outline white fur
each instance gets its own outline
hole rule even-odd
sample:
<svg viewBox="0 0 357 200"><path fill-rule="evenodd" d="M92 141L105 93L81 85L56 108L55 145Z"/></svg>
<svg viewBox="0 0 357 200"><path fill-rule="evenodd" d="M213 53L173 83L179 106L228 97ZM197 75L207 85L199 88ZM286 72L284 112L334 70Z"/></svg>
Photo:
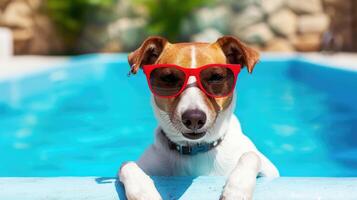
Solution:
<svg viewBox="0 0 357 200"><path fill-rule="evenodd" d="M191 68L192 68L196 67L197 63L196 58L196 51L195 46L191 46Z"/></svg>
<svg viewBox="0 0 357 200"><path fill-rule="evenodd" d="M278 172L271 162L263 155L258 151L254 145L246 136L242 134L239 123L235 115L233 115L230 120L228 130L221 144L214 149L207 152L198 154L194 156L183 156L174 151L168 149L167 141L157 129L156 134L156 138L155 143L148 148L137 163L147 174L161 176L192 176L207 175L218 176L222 175L225 176L229 175L236 166L240 157L247 152L255 152L260 157L262 165L259 171L263 176L278 176Z"/></svg>
<svg viewBox="0 0 357 200"><path fill-rule="evenodd" d="M133 162L129 162L122 166L120 170L119 177L121 182L125 185L125 189L126 197L130 200L160 200L161 198L160 194L158 192L154 184L154 183L149 176L144 173L137 165L137 164Z"/></svg>
<svg viewBox="0 0 357 200"><path fill-rule="evenodd" d="M240 158L237 164L229 176L220 199L228 200L245 199L252 199L255 186L256 182L256 177L259 172L261 168L261 160L256 153L252 151L253 152L248 152L243 154Z"/></svg>
<svg viewBox="0 0 357 200"><path fill-rule="evenodd" d="M188 80L188 84L187 82L188 85L193 84L195 84L197 81L195 76L190 76Z"/></svg>

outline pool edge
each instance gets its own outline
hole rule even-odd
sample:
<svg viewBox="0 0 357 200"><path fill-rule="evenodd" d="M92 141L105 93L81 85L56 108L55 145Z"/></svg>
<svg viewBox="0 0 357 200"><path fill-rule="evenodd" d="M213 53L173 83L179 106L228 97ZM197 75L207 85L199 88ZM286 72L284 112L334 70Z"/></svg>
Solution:
<svg viewBox="0 0 357 200"><path fill-rule="evenodd" d="M103 200L110 199L125 199L125 193L123 188L116 178L98 177L65 177L43 178L0 178L0 199L20 199L35 200L54 199L62 200L73 199L79 200L90 199L99 199ZM262 199L267 200L272 199L276 200L283 199L357 199L357 178L302 178L282 177L274 179L260 178L257 181L257 185L254 196L254 199L258 200ZM202 199L209 200L218 199L224 185L225 177L212 177L202 176L200 177L153 177L156 186L164 199L184 199L197 200Z"/></svg>

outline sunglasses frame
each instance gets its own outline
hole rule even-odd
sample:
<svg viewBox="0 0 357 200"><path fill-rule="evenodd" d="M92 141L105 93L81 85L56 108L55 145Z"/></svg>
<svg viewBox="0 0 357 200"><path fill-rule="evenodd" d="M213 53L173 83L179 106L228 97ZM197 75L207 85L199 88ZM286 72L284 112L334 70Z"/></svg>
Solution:
<svg viewBox="0 0 357 200"><path fill-rule="evenodd" d="M156 96L163 98L171 98L179 96L186 88L190 76L194 76L196 79L197 85L200 89L202 91L207 95L214 98L219 98L226 97L232 94L235 88L236 83L238 74L241 70L241 65L239 64L209 64L201 66L197 68L187 68L183 67L173 64L154 64L152 65L144 65L143 68L144 73L146 76L149 87L152 93ZM163 68L166 67L170 67L175 68L181 71L185 74L185 79L182 87L176 94L168 96L164 96L156 94L154 90L152 88L150 81L151 76L151 72L155 69L159 68ZM231 90L228 94L220 96L218 95L214 95L207 92L204 88L201 82L200 75L201 71L211 67L222 67L230 69L233 73L234 77L234 81L233 86Z"/></svg>

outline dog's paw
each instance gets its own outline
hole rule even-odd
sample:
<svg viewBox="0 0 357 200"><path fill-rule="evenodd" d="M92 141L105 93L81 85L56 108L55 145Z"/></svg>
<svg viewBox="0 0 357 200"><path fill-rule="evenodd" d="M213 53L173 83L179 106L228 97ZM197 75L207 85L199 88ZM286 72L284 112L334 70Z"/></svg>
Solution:
<svg viewBox="0 0 357 200"><path fill-rule="evenodd" d="M128 200L162 200L162 199L154 184L153 180L148 176L138 167L136 163L132 162L128 162L121 167L119 174L120 181L124 184L125 192L126 196Z"/></svg>
<svg viewBox="0 0 357 200"><path fill-rule="evenodd" d="M137 184L130 187L131 188L126 189L126 196L128 200L162 200L162 198L156 189L152 180L143 180L143 181Z"/></svg>
<svg viewBox="0 0 357 200"><path fill-rule="evenodd" d="M238 187L234 185L227 184L224 189L221 195L220 200L252 200L253 194L252 190L247 188L248 189L244 189L240 187Z"/></svg>
<svg viewBox="0 0 357 200"><path fill-rule="evenodd" d="M153 191L137 190L139 191L127 192L126 195L128 200L162 200L161 196L159 195L157 191Z"/></svg>
<svg viewBox="0 0 357 200"><path fill-rule="evenodd" d="M221 200L252 200L252 195L246 192L237 190L235 191L224 191L221 196L220 199Z"/></svg>

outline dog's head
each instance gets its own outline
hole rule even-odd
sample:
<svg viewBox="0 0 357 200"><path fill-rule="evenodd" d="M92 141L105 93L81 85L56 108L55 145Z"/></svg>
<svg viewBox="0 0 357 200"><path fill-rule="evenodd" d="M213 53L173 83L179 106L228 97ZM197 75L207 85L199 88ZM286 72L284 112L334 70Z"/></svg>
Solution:
<svg viewBox="0 0 357 200"><path fill-rule="evenodd" d="M178 144L182 144L202 142L212 142L223 136L226 130L235 105L235 97L234 93L225 97L217 98L207 96L206 94L197 87L188 87L178 96L171 98L164 98L153 95L153 103L154 111L161 127L170 140ZM209 64L240 64L247 67L248 71L251 73L260 55L256 51L242 43L236 38L232 36L225 36L220 38L215 43L179 43L173 44L168 42L165 38L159 37L150 37L144 41L142 45L136 50L129 54L128 60L131 67L131 72L135 74L143 65L158 64L173 64L188 68L195 68ZM196 81L195 77L189 77L189 83L193 83Z"/></svg>

